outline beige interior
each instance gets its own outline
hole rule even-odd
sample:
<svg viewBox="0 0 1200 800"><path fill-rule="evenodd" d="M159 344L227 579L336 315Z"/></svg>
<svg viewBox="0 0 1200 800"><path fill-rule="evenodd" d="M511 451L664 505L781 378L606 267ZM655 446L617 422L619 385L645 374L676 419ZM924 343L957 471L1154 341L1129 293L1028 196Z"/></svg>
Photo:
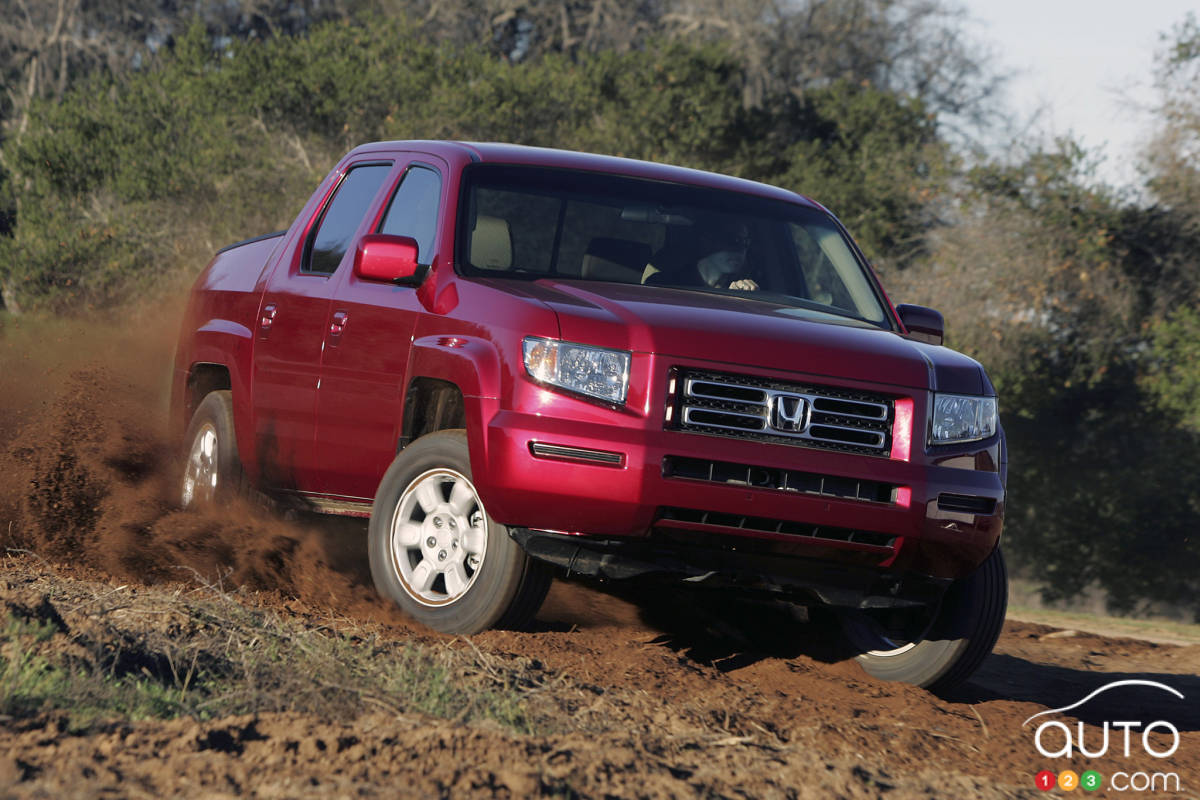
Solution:
<svg viewBox="0 0 1200 800"><path fill-rule="evenodd" d="M582 261L581 276L588 279L605 280L629 283L640 283L651 252L650 244L606 237L596 237L591 240Z"/></svg>
<svg viewBox="0 0 1200 800"><path fill-rule="evenodd" d="M470 241L469 262L476 267L492 270L508 270L513 266L511 229L505 219L481 215L476 218Z"/></svg>

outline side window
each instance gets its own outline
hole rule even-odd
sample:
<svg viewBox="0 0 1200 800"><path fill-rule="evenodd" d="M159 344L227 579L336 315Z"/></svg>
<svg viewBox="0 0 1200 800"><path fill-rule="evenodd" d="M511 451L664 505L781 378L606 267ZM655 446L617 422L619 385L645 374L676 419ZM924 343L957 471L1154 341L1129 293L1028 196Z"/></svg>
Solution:
<svg viewBox="0 0 1200 800"><path fill-rule="evenodd" d="M318 223L311 237L306 256L301 265L301 273L328 275L335 271L351 243L352 238L384 180L392 168L390 164L373 164L354 168L344 177Z"/></svg>
<svg viewBox="0 0 1200 800"><path fill-rule="evenodd" d="M418 244L418 263L429 264L433 254L441 186L441 178L434 170L414 165L407 173L392 198L379 233L413 237Z"/></svg>

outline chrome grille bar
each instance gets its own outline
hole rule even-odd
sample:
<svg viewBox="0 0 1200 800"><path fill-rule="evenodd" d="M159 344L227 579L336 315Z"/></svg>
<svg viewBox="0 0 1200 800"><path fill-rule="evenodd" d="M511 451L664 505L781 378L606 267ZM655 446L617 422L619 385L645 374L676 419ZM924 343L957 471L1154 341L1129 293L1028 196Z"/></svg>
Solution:
<svg viewBox="0 0 1200 800"><path fill-rule="evenodd" d="M888 415L888 406L883 403L866 402L817 396L813 395L812 400L814 409L828 413L865 419L878 420L885 420Z"/></svg>
<svg viewBox="0 0 1200 800"><path fill-rule="evenodd" d="M688 379L685 384L685 393L694 398L765 405L767 401L767 394L764 389L736 384L695 379Z"/></svg>
<svg viewBox="0 0 1200 800"><path fill-rule="evenodd" d="M766 427L766 416L688 406L683 410L683 423L688 424L694 424L725 428L732 430L761 431ZM745 420L745 425L738 425L724 424L718 420L724 419L726 423L738 420Z"/></svg>
<svg viewBox="0 0 1200 800"><path fill-rule="evenodd" d="M683 374L678 396L672 399L679 404L677 429L721 435L771 439L812 446L877 454L884 454L890 445L890 423L893 405L890 399L864 392L697 371ZM786 405L790 412L781 418L780 405Z"/></svg>

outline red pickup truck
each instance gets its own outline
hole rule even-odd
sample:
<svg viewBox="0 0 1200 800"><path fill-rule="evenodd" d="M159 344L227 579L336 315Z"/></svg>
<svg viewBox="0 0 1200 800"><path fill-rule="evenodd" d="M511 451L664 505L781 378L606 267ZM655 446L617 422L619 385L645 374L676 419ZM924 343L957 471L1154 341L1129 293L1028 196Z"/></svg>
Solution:
<svg viewBox="0 0 1200 800"><path fill-rule="evenodd" d="M376 586L412 616L441 631L467 634L526 622L538 611L554 571L713 589L835 609L865 668L874 675L944 690L965 680L994 646L1006 610L1006 571L999 546L1005 497L1006 451L992 384L979 363L942 346L942 317L928 308L892 305L852 238L826 208L793 192L731 177L633 160L511 145L416 141L373 143L353 149L325 178L288 230L231 245L218 253L195 284L178 343L171 413L183 439L182 505L215 502L246 486L318 511L369 516L370 565Z"/></svg>

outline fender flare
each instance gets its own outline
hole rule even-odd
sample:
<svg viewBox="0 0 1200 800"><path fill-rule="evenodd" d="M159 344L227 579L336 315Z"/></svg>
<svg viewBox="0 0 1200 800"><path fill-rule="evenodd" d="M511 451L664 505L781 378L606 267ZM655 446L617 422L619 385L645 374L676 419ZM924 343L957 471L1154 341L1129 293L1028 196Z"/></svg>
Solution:
<svg viewBox="0 0 1200 800"><path fill-rule="evenodd" d="M211 364L225 367L229 374L233 403L235 434L244 469L250 474L255 474L256 467L248 366L251 362L254 339L254 333L245 325L226 319L209 319L192 334L192 346L186 369L189 377L198 364Z"/></svg>
<svg viewBox="0 0 1200 800"><path fill-rule="evenodd" d="M479 337L456 335L432 335L415 339L412 346L407 385L417 378L433 378L454 384L462 392L467 435L474 481L481 492L487 492L488 481L487 424L498 413L503 375L500 352L493 341Z"/></svg>

